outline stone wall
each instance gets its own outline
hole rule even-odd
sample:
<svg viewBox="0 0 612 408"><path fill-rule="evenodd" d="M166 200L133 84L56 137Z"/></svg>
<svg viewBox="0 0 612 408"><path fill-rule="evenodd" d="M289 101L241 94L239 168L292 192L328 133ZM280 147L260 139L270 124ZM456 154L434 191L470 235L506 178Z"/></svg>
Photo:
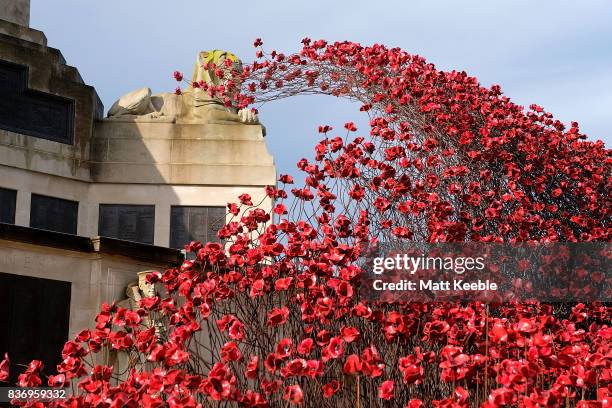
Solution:
<svg viewBox="0 0 612 408"><path fill-rule="evenodd" d="M24 26L29 26L30 16L30 0L2 0L2 2L0 5L0 19L10 21L10 22Z"/></svg>
<svg viewBox="0 0 612 408"><path fill-rule="evenodd" d="M70 282L71 288L69 338L71 338L83 329L93 327L95 315L99 312L101 303L121 300L126 298L125 294L126 286L130 283L137 280L137 272L148 270L163 270L167 264L134 259L127 256L109 254L101 252L71 250L31 243L0 239L0 273L7 273Z"/></svg>
<svg viewBox="0 0 612 408"><path fill-rule="evenodd" d="M31 193L49 195L79 202L77 234L83 236L98 236L99 204L130 204L155 205L155 221L154 244L160 246L168 246L170 233L170 208L174 205L213 206L224 206L229 202L236 202L239 194L246 193L251 194L255 203L263 200L262 209L271 210L271 201L265 196L263 187L256 186L177 185L159 184L90 183L61 177L30 172L22 169L0 166L0 186L17 190L17 199L15 225L30 226L30 207Z"/></svg>
<svg viewBox="0 0 612 408"><path fill-rule="evenodd" d="M103 115L103 106L94 88L85 84L76 68L67 65L59 50L46 46L46 40L40 32L16 25L0 19L0 60L15 66L26 68L27 87L24 91L42 97L48 95L73 101L74 111L71 125L73 142L69 144L45 139L14 131L0 123L0 164L81 180L90 180L89 164L90 146L94 121ZM29 114L33 115L32 120L43 120L38 118L42 113L35 110L28 114L27 106L18 110L25 115ZM53 118L53 110L46 113ZM1 95L5 99L13 96Z"/></svg>
<svg viewBox="0 0 612 408"><path fill-rule="evenodd" d="M92 179L97 182L153 183L200 185L253 186L275 185L275 169L273 159L267 149L261 125L229 124L183 124L156 122L119 122L110 120L96 121L92 152Z"/></svg>

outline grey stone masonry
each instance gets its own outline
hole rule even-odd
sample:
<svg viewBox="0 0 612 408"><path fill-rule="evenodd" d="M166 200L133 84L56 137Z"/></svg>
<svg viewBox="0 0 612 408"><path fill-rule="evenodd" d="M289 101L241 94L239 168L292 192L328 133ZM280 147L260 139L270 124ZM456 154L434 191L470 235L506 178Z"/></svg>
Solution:
<svg viewBox="0 0 612 408"><path fill-rule="evenodd" d="M29 26L30 18L30 0L2 0L0 7L0 19L9 21L13 23L18 24L22 26Z"/></svg>

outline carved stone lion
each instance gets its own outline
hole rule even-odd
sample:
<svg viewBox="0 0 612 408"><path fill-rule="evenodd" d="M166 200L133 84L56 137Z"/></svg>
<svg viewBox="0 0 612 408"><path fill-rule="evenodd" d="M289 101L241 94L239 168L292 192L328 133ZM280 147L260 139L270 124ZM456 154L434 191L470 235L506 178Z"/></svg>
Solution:
<svg viewBox="0 0 612 408"><path fill-rule="evenodd" d="M244 109L238 110L234 107L226 107L218 97L211 97L207 91L188 85L180 94L172 93L162 93L153 95L150 88L140 88L123 96L112 105L108 112L108 119L122 121L192 123L233 123L258 124L259 120L256 114L250 109ZM236 56L228 52L220 50L203 51L198 54L190 83L204 83L209 86L228 85L231 77L229 73L231 68L241 70L241 62ZM241 84L234 84L237 88ZM231 65L225 61L231 61Z"/></svg>

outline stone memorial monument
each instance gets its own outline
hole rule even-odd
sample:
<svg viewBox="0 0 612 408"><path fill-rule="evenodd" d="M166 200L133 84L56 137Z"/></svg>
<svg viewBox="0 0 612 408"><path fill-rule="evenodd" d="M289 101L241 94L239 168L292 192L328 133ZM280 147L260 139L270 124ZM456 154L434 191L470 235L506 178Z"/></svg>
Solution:
<svg viewBox="0 0 612 408"><path fill-rule="evenodd" d="M153 94L149 88L142 88L121 97L106 114L95 88L85 83L76 67L69 66L59 50L48 46L45 34L29 27L30 0L1 0L0 5L0 296L13 312L0 316L0 327L10 327L10 333L0 332L0 352L9 351L17 364L40 358L49 368L57 365L63 343L84 328L92 325L101 303L125 300L127 286L130 305L146 294L143 285L135 283L138 271L162 269L182 263L181 247L190 240L212 241L218 239L216 232L226 223L226 204L246 192L267 211L272 205L263 188L276 182L274 161L265 144L264 128L254 112L225 106L219 99L200 88L185 86L180 93ZM215 86L237 87L229 79L228 70L241 68L239 59L228 51L214 50L198 53L190 83ZM33 341L43 335L48 339L44 344ZM23 316L38 316L35 321Z"/></svg>

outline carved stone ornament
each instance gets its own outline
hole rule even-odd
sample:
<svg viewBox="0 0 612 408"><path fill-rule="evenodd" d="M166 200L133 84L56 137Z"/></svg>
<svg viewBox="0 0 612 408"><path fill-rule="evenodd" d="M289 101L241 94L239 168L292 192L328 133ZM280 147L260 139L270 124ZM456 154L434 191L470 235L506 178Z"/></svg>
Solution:
<svg viewBox="0 0 612 408"><path fill-rule="evenodd" d="M257 116L250 108L238 110L234 107L226 107L218 97L210 97L209 93L200 88L195 88L189 85L178 94L174 93L161 93L153 95L150 88L140 88L123 96L116 101L109 110L107 120L145 122L197 123L229 123L260 124ZM240 60L234 55L228 52L220 50L203 51L198 54L192 75L191 83L204 83L209 86L228 85L231 77L229 73L231 68L240 70L242 66ZM219 69L225 73L221 79L216 73ZM226 60L232 61L229 69L226 65ZM235 84L237 88L241 84Z"/></svg>

